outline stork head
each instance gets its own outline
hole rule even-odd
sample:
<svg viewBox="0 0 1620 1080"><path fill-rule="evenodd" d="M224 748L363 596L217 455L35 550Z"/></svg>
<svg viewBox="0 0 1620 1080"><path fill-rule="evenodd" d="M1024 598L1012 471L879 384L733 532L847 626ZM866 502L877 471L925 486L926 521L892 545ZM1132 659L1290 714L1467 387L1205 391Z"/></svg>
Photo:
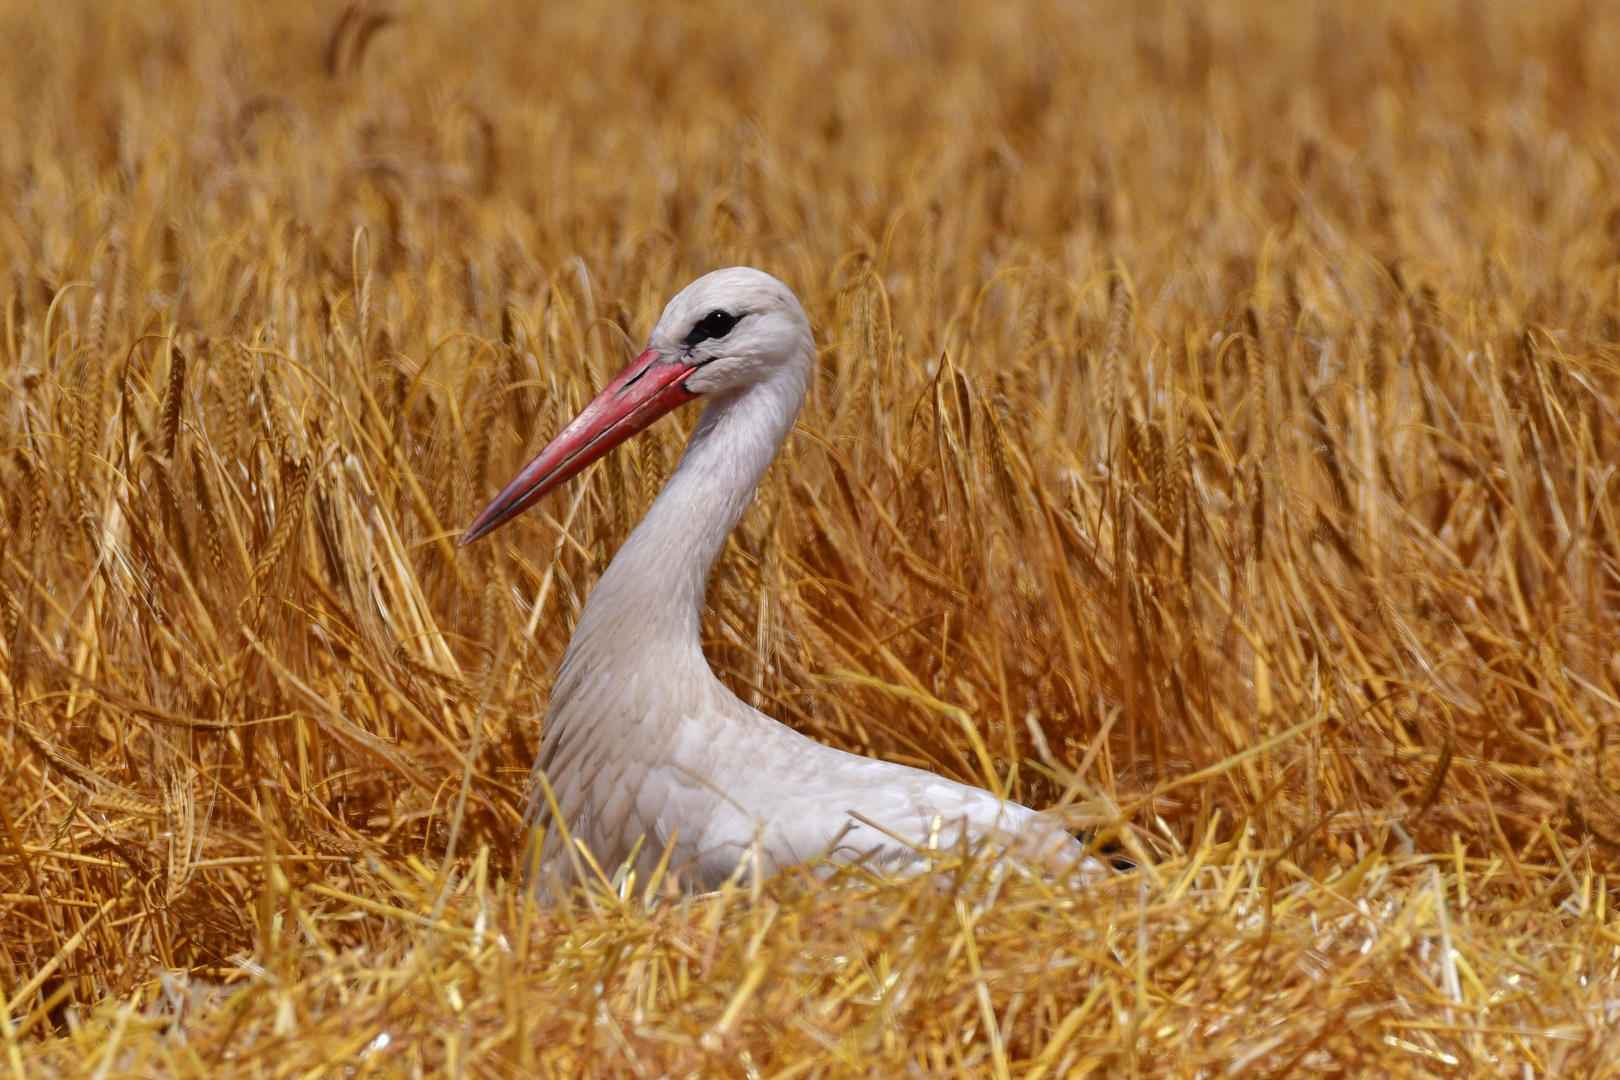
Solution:
<svg viewBox="0 0 1620 1080"><path fill-rule="evenodd" d="M669 301L650 337L647 350L657 352L664 360L686 365L692 372L681 381L688 391L697 395L715 393L758 383L777 376L784 366L799 365L807 372L814 350L810 324L799 302L790 289L774 276L748 267L735 267L712 272L696 280Z"/></svg>
<svg viewBox="0 0 1620 1080"><path fill-rule="evenodd" d="M775 277L749 267L735 267L709 273L686 287L668 303L640 356L618 376L482 511L458 542L463 547L497 528L618 445L681 404L707 394L720 393L780 379L792 379L802 394L815 354L810 322L792 291Z"/></svg>

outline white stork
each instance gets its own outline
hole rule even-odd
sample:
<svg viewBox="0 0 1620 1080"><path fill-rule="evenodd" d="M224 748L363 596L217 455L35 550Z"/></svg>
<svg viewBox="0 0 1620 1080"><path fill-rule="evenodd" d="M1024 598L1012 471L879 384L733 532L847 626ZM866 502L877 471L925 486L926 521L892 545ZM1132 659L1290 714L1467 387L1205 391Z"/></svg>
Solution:
<svg viewBox="0 0 1620 1080"><path fill-rule="evenodd" d="M947 849L965 839L1086 877L1104 872L1055 818L923 770L863 757L818 743L743 703L713 674L701 650L700 621L708 576L805 400L816 354L810 324L797 298L780 280L753 268L735 267L703 275L668 302L644 351L485 508L459 541L463 547L492 531L669 411L701 396L709 400L675 472L591 592L554 682L534 772L529 819L547 830L539 864L544 875L573 879L578 857L565 849L552 801L566 828L610 874L634 855L637 876L645 882L669 847L669 866L687 888L714 888L756 857L766 873L825 854L830 864L858 862L891 874L926 870L928 847Z"/></svg>

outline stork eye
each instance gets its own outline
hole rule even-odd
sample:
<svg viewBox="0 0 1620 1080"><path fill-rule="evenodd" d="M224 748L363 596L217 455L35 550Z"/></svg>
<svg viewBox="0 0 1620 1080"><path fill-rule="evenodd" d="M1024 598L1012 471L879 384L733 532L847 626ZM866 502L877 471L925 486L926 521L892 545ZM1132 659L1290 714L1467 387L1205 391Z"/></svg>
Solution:
<svg viewBox="0 0 1620 1080"><path fill-rule="evenodd" d="M725 338L739 321L741 317L719 309L709 313L697 322L682 343L690 348L706 340Z"/></svg>

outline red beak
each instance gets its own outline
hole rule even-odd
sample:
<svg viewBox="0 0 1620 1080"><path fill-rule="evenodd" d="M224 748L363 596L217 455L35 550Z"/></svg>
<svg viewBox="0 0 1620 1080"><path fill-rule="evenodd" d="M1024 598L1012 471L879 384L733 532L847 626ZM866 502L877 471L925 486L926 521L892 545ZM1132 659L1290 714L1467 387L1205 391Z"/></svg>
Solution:
<svg viewBox="0 0 1620 1080"><path fill-rule="evenodd" d="M479 515L457 543L462 548L494 530L617 446L678 406L700 396L685 389L684 380L696 366L667 360L650 348L623 371L525 467Z"/></svg>

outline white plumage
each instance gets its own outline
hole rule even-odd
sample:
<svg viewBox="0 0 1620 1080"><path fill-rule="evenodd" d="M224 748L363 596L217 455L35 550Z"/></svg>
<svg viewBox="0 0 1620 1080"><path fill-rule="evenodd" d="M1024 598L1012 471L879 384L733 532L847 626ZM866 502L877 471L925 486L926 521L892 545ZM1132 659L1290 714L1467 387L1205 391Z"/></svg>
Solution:
<svg viewBox="0 0 1620 1080"><path fill-rule="evenodd" d="M670 866L686 887L710 888L732 875L755 848L767 872L821 855L901 874L927 866L917 847L981 840L1080 874L1102 872L1056 819L926 771L858 756L819 744L744 704L716 678L700 650L700 619L708 576L805 399L815 360L811 325L790 289L769 274L742 267L712 272L683 289L666 307L642 355L537 457L468 529L463 545L484 535L673 407L701 395L710 399L676 470L588 598L553 687L534 776L545 776L567 829L611 873L640 846L635 866L644 881L671 842ZM574 876L550 805L536 782L530 821L546 829L541 871Z"/></svg>

